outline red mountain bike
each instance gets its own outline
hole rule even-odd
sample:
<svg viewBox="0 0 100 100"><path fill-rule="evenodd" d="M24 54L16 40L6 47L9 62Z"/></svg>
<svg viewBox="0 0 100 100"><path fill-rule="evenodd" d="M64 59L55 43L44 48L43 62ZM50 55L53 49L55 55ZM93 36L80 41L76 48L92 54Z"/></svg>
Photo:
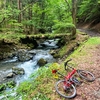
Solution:
<svg viewBox="0 0 100 100"><path fill-rule="evenodd" d="M55 88L58 94L65 98L74 98L76 95L76 91L75 84L80 84L80 81L74 76L76 72L77 73L78 73L79 76L89 82L91 82L95 80L95 79L94 75L90 72L89 71L81 70L77 69L77 70L74 68L68 65L68 62L72 60L71 59L67 61L66 61L64 65L66 71L69 67L71 69L73 70L67 75L66 76L60 73L60 71L59 73L57 69L53 70L52 69L52 73L57 73L64 77L64 79L62 80L60 80L56 83Z"/></svg>

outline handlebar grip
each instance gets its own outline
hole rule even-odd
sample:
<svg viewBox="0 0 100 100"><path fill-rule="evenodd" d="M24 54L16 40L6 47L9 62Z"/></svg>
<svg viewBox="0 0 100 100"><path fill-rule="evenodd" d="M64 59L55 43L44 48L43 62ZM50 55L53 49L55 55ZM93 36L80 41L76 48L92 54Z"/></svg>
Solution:
<svg viewBox="0 0 100 100"><path fill-rule="evenodd" d="M68 66L68 62L72 60L73 59L71 59L67 60L64 64L65 68L65 70L67 70L66 66Z"/></svg>

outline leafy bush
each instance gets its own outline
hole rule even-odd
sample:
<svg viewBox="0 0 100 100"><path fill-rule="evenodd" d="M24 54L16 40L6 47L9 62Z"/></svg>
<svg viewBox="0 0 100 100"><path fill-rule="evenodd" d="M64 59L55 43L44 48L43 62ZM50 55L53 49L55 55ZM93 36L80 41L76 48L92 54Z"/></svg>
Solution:
<svg viewBox="0 0 100 100"><path fill-rule="evenodd" d="M48 64L45 66L40 68L30 76L33 80L30 82L28 81L21 83L16 92L17 92L18 96L19 96L20 94L23 99L21 100L27 100L27 97L32 98L32 100L51 100L47 97L46 96L47 94L51 94L52 92L52 86L54 86L54 84L52 84L53 80L52 82L53 77L52 73L52 69L59 69L61 66L57 63L51 63L53 64Z"/></svg>
<svg viewBox="0 0 100 100"><path fill-rule="evenodd" d="M53 26L53 28L55 31L55 33L67 33L72 31L72 27L73 28L76 26L74 24L70 23L58 22Z"/></svg>
<svg viewBox="0 0 100 100"><path fill-rule="evenodd" d="M77 16L80 23L81 22L91 21L95 20L96 22L96 19L99 20L100 14L100 9L99 11L100 7L99 2L98 0L80 0L78 6ZM91 9L92 8L94 9ZM98 22L98 21L97 20L97 22Z"/></svg>

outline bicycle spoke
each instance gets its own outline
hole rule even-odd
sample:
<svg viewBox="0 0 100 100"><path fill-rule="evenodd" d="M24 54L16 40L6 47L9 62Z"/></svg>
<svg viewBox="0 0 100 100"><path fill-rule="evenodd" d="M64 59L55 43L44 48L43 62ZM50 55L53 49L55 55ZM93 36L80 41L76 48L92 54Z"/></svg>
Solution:
<svg viewBox="0 0 100 100"><path fill-rule="evenodd" d="M90 72L89 71L79 70L78 72L80 76L81 77L87 81L91 82L95 80L95 79L94 75Z"/></svg>
<svg viewBox="0 0 100 100"><path fill-rule="evenodd" d="M75 87L74 89L71 83L67 83L65 84L66 81L60 81L58 85L57 83L56 89L58 93L62 96L66 97L67 98L71 98L75 96L76 94L76 92Z"/></svg>

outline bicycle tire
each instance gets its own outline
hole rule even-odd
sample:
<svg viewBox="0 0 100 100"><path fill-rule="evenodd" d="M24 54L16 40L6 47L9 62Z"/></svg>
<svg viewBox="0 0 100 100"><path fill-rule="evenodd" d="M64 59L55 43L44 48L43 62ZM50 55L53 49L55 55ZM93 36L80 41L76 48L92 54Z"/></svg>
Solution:
<svg viewBox="0 0 100 100"><path fill-rule="evenodd" d="M89 71L81 70L77 70L78 73L80 77L84 79L89 82L93 82L95 79L94 75L90 72Z"/></svg>
<svg viewBox="0 0 100 100"><path fill-rule="evenodd" d="M64 87L63 86L64 86L64 82L66 82L65 80L59 80L56 84L55 87L56 88L56 91L61 96L65 98L68 98L68 99L74 98L76 96L76 89L75 86L73 84L71 84L69 89L66 89L66 91L64 91ZM72 91L71 92L73 93L69 95L67 95L69 91L69 89L72 89ZM70 82L69 83L70 83ZM73 91L73 92L72 91Z"/></svg>

